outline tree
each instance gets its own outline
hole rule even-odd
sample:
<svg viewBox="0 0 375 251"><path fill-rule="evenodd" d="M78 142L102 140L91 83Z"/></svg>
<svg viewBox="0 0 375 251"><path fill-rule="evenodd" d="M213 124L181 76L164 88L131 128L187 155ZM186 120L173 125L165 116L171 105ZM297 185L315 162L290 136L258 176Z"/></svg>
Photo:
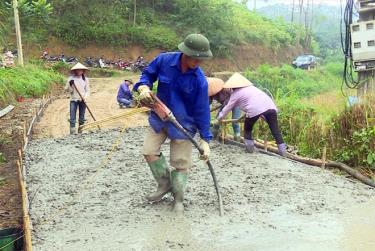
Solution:
<svg viewBox="0 0 375 251"><path fill-rule="evenodd" d="M136 20L137 8L137 1L135 0L133 0L133 7L134 5L133 10L133 26L137 25L136 24Z"/></svg>
<svg viewBox="0 0 375 251"><path fill-rule="evenodd" d="M6 31L5 30L5 26L4 22L1 18L0 21L0 49L2 49L2 47L5 43L5 35ZM3 16L5 16L5 12L3 8L0 8L0 17L5 17ZM1 54L1 50L0 52Z"/></svg>
<svg viewBox="0 0 375 251"><path fill-rule="evenodd" d="M294 21L294 14L295 4L295 0L293 0L292 5L292 10L291 19L291 23L295 22Z"/></svg>

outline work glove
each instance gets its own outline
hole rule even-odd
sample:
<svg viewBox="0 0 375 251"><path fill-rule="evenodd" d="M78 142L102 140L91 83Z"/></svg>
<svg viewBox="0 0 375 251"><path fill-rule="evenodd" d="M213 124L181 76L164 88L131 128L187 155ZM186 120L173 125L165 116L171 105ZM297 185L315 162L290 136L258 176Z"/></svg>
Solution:
<svg viewBox="0 0 375 251"><path fill-rule="evenodd" d="M147 106L148 105L152 105L154 104L154 100L151 95L151 92L148 86L144 85L143 85L139 87L138 90L140 94L139 97L140 101Z"/></svg>
<svg viewBox="0 0 375 251"><path fill-rule="evenodd" d="M71 87L74 85L74 80L70 80L69 83Z"/></svg>
<svg viewBox="0 0 375 251"><path fill-rule="evenodd" d="M203 160L207 161L209 157L210 153L210 148L208 142L202 139L200 141L199 148L203 150L203 154L201 154L200 159Z"/></svg>

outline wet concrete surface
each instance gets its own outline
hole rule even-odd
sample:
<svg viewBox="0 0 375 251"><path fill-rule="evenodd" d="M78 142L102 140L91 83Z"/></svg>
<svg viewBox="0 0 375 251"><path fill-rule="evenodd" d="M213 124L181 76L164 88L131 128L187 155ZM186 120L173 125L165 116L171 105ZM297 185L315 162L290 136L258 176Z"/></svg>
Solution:
<svg viewBox="0 0 375 251"><path fill-rule="evenodd" d="M199 161L197 151L193 155L193 167L189 176L185 202L185 217L175 217L170 210L172 199L169 195L161 203L151 204L146 202L144 196L156 188L150 172L140 153L145 128L130 128L122 136L119 130L111 130L72 136L56 139L43 139L32 141L26 153L25 162L27 173L28 194L31 199L31 213L33 225L33 250L310 250L375 250L375 233L374 190L356 181L347 179L322 169L262 154L247 154L242 148L212 142L211 161L215 169L221 189L224 205L225 217L219 216L217 199L210 174L204 163ZM166 143L161 150L168 158L170 149ZM112 148L114 153L108 161L106 156ZM112 147L116 140L120 143L117 147Z"/></svg>

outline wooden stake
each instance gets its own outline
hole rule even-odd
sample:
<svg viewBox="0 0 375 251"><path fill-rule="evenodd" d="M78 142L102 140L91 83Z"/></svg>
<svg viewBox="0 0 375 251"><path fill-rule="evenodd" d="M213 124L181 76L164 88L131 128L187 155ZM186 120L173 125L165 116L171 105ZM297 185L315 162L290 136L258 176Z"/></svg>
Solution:
<svg viewBox="0 0 375 251"><path fill-rule="evenodd" d="M21 148L20 150L19 148L18 153L19 160L21 167L23 167L23 156Z"/></svg>
<svg viewBox="0 0 375 251"><path fill-rule="evenodd" d="M225 136L225 131L224 133L225 128L225 124L221 124L221 134L222 142L220 143L224 144Z"/></svg>
<svg viewBox="0 0 375 251"><path fill-rule="evenodd" d="M322 164L321 166L324 170L326 166L326 153L327 149L325 145L323 148L322 159Z"/></svg>
<svg viewBox="0 0 375 251"><path fill-rule="evenodd" d="M268 151L268 143L267 138L265 138L264 143L264 150L267 151Z"/></svg>
<svg viewBox="0 0 375 251"><path fill-rule="evenodd" d="M22 195L22 188L21 184L22 176L21 168L20 167L21 165L19 160L16 161L17 167L17 172L19 183L19 188Z"/></svg>
<svg viewBox="0 0 375 251"><path fill-rule="evenodd" d="M27 132L26 129L27 131L26 127L27 129L26 122L25 120L23 123L23 136L24 146L26 142L26 138Z"/></svg>

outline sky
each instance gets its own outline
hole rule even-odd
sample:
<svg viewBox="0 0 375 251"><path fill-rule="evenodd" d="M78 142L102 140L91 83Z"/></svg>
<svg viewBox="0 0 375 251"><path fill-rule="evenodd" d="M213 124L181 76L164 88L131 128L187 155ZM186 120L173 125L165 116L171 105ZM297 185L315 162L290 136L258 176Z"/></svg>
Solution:
<svg viewBox="0 0 375 251"><path fill-rule="evenodd" d="M282 3L287 4L292 4L293 2L293 0L256 0L257 8L261 8L266 6L271 5ZM336 5L340 5L340 0L313 0L314 4L319 4ZM254 0L249 0L247 5L248 5L249 8L252 8L254 3ZM299 0L295 0L295 4L298 4ZM342 0L343 3L346 3L346 0ZM307 2L307 0L304 0L304 2Z"/></svg>

